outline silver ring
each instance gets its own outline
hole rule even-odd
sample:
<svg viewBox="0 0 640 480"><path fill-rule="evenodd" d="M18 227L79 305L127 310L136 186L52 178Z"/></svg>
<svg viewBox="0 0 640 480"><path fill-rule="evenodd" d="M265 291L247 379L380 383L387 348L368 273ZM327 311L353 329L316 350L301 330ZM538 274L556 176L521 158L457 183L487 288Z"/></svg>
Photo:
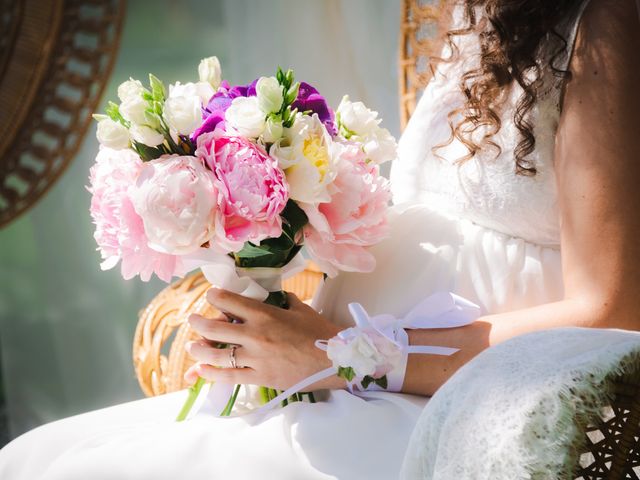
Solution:
<svg viewBox="0 0 640 480"><path fill-rule="evenodd" d="M230 367L234 369L237 368L237 365L235 353L237 347L238 346L234 345L230 347L230 351L229 360Z"/></svg>

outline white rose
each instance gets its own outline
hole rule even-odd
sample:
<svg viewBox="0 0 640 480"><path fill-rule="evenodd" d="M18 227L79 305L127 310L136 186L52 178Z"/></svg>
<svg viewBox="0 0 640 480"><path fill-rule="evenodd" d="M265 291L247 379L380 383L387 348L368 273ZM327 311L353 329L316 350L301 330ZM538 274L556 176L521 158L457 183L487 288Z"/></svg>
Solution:
<svg viewBox="0 0 640 480"><path fill-rule="evenodd" d="M364 138L362 147L366 155L367 159L378 165L388 161L391 161L397 158L397 143L395 139L387 129L379 128L378 131Z"/></svg>
<svg viewBox="0 0 640 480"><path fill-rule="evenodd" d="M126 120L134 124L146 124L145 111L148 107L148 103L140 96L132 96L123 101L119 108L121 114Z"/></svg>
<svg viewBox="0 0 640 480"><path fill-rule="evenodd" d="M266 122L265 128L262 134L262 139L264 143L274 143L282 137L283 133L283 126L281 120L275 120L269 117Z"/></svg>
<svg viewBox="0 0 640 480"><path fill-rule="evenodd" d="M130 134L134 141L144 144L151 147L154 147L163 143L164 141L164 135L161 133L147 126L135 124L130 127Z"/></svg>
<svg viewBox="0 0 640 480"><path fill-rule="evenodd" d="M260 109L266 114L280 111L283 101L283 93L282 86L280 85L275 77L261 77L256 84L256 96L257 96Z"/></svg>
<svg viewBox="0 0 640 480"><path fill-rule="evenodd" d="M182 84L177 82L169 87L169 98L186 97L191 97L195 96L198 97L203 105L207 104L215 92L212 86L207 82L200 82Z"/></svg>
<svg viewBox="0 0 640 480"><path fill-rule="evenodd" d="M378 113L369 109L361 102L351 102L346 94L342 100L338 108L336 114L338 119L338 126L346 139L353 135L366 135L377 129L381 120L378 119Z"/></svg>
<svg viewBox="0 0 640 480"><path fill-rule="evenodd" d="M130 145L130 137L129 130L121 124L108 118L98 122L96 134L97 139L103 146L117 150L128 148Z"/></svg>
<svg viewBox="0 0 640 480"><path fill-rule="evenodd" d="M248 138L256 138L260 136L264 130L266 125L265 114L259 107L257 97L236 97L225 112L225 119L228 125L237 131L239 135Z"/></svg>
<svg viewBox="0 0 640 480"><path fill-rule="evenodd" d="M214 90L217 90L221 82L221 68L219 60L215 55L201 60L198 68L199 78L201 82L206 82L211 85Z"/></svg>
<svg viewBox="0 0 640 480"><path fill-rule="evenodd" d="M328 191L328 185L332 183L335 178L337 161L341 148L340 144L334 142L319 118L316 114L312 116L304 115L298 115L292 128L284 129L284 136L273 144L269 151L270 155L277 160L280 167L284 170L290 190L290 198L297 201L313 204L323 202L329 202L331 198Z"/></svg>
<svg viewBox="0 0 640 480"><path fill-rule="evenodd" d="M135 210L142 218L149 247L159 252L178 255L192 253L211 238L215 230L216 199L217 193L213 183L213 175L196 157L172 155L159 158L145 163L134 186L129 193Z"/></svg>
<svg viewBox="0 0 640 480"><path fill-rule="evenodd" d="M121 102L125 102L135 97L141 97L144 90L144 88L141 82L137 80L131 78L119 85L117 90L117 94Z"/></svg>
<svg viewBox="0 0 640 480"><path fill-rule="evenodd" d="M168 98L165 102L163 115L169 127L173 130L182 135L189 135L202 124L202 120L201 102L199 96L176 96Z"/></svg>

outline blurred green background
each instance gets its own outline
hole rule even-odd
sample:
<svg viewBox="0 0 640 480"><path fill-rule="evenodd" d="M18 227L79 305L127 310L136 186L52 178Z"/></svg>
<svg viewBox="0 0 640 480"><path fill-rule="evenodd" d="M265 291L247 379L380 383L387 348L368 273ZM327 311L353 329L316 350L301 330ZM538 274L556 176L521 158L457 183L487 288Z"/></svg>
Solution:
<svg viewBox="0 0 640 480"><path fill-rule="evenodd" d="M132 368L131 343L139 310L165 285L156 279L146 284L139 280L123 281L117 269L101 273L88 208L87 175L98 147L93 126L68 171L36 207L0 232L0 357L10 437L43 423L78 413L142 397ZM130 76L144 81L149 71L166 82L197 80L197 64L202 57L217 55L222 63L224 77L232 83L248 83L259 75L273 75L277 66L294 68L298 77L315 85L335 107L345 92L354 100L360 100L380 112L388 129L398 135L397 61L400 0L129 0L120 51L102 103L115 98L117 85Z"/></svg>

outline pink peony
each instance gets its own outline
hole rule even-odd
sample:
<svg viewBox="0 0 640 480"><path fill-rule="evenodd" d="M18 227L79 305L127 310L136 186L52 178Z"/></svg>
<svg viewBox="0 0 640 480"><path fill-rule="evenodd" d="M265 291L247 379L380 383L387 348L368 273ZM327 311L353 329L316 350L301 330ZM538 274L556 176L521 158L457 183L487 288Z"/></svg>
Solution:
<svg viewBox="0 0 640 480"><path fill-rule="evenodd" d="M176 270L177 260L175 256L157 252L148 247L142 219L135 211L128 194L130 189L135 183L143 164L139 157L131 149L115 150L102 147L98 153L95 164L90 171L90 185L89 190L92 194L90 212L96 227L94 236L103 260L101 268L105 270L112 268L121 260L121 273L124 279L129 279L139 274L143 281L148 281L153 273L166 282L170 281Z"/></svg>
<svg viewBox="0 0 640 480"><path fill-rule="evenodd" d="M129 193L136 212L142 217L145 231L150 247L157 251L177 255L183 255L195 252L214 235L218 193L214 185L214 177L198 158L191 156L167 155L145 163L141 170L136 183Z"/></svg>
<svg viewBox="0 0 640 480"><path fill-rule="evenodd" d="M375 267L375 257L365 248L376 244L388 235L388 226L386 217L390 196L388 181L380 175L379 168L375 164L367 163L361 150L356 145L345 145L338 161L336 178L329 188L331 199L329 203L307 204L299 204L309 218L309 223L304 229L305 244L309 253L325 273L332 277L341 271L371 272Z"/></svg>
<svg viewBox="0 0 640 480"><path fill-rule="evenodd" d="M262 148L244 138L222 136L217 132L209 132L198 137L196 155L204 160L213 172L216 186L219 192L219 201L221 212L216 228L217 237L222 241L229 241L235 243L234 251L240 250L245 241L257 243L267 238L278 238L282 232L282 220L280 215L287 203L289 194L284 172L279 168L277 161L267 155Z"/></svg>

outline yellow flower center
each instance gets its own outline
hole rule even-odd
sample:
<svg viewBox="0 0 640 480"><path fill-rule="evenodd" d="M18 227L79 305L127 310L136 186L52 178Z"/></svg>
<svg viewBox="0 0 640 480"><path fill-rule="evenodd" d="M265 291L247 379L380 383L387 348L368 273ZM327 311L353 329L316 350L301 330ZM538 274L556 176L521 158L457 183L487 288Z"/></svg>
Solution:
<svg viewBox="0 0 640 480"><path fill-rule="evenodd" d="M304 156L313 164L320 174L320 180L323 181L329 167L329 157L326 146L324 145L322 137L314 135L304 140L303 151Z"/></svg>

